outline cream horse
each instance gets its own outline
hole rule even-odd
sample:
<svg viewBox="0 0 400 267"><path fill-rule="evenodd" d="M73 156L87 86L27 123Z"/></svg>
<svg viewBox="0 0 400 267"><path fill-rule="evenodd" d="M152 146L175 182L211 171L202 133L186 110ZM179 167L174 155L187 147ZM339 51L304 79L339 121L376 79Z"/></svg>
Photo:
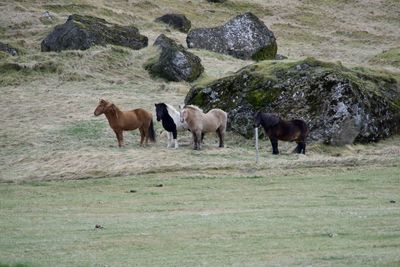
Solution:
<svg viewBox="0 0 400 267"><path fill-rule="evenodd" d="M192 105L187 105L183 107L182 106L180 114L181 122L186 122L189 130L190 130L193 136L194 150L200 150L201 148L202 135L209 132L217 132L219 139L219 147L224 147L224 138L226 130L227 122L227 113L220 109L211 109L208 113L204 113L203 110L196 106Z"/></svg>

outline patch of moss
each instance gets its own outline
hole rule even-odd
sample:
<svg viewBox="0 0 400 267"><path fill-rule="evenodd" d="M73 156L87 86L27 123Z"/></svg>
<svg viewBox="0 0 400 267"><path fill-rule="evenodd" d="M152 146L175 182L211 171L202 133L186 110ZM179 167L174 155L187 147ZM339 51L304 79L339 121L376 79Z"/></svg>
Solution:
<svg viewBox="0 0 400 267"><path fill-rule="evenodd" d="M263 107L268 104L273 102L278 98L281 93L281 89L271 87L273 88L268 88L255 90L250 92L246 95L246 100L257 110Z"/></svg>
<svg viewBox="0 0 400 267"><path fill-rule="evenodd" d="M275 41L273 42L267 46L262 48L258 51L252 55L252 59L256 61L266 60L271 59L275 59L277 52L277 44Z"/></svg>
<svg viewBox="0 0 400 267"><path fill-rule="evenodd" d="M369 61L372 63L376 64L389 65L395 67L400 68L400 47L396 47L398 48L393 48L383 52L377 55Z"/></svg>
<svg viewBox="0 0 400 267"><path fill-rule="evenodd" d="M200 89L197 94L195 96L192 101L193 101L193 104L198 106L201 107L205 106L207 103L207 98L206 94L204 94Z"/></svg>

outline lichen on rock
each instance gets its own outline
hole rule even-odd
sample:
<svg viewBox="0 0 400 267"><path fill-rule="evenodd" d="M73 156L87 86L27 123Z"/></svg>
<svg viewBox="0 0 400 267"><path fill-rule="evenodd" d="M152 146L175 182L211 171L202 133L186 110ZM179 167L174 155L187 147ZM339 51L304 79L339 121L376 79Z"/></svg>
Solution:
<svg viewBox="0 0 400 267"><path fill-rule="evenodd" d="M249 12L233 18L220 27L208 28L200 28L191 30L188 34L186 41L189 48L197 48L209 50L219 53L230 55L237 58L244 59L252 59L258 61L268 59L275 59L277 51L277 45L275 36L259 18L250 12Z"/></svg>

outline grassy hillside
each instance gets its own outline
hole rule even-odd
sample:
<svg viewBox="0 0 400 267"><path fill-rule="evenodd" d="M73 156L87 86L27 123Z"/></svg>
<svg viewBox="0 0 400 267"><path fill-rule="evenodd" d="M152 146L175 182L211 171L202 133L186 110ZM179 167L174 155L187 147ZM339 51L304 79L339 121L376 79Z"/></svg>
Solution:
<svg viewBox="0 0 400 267"><path fill-rule="evenodd" d="M181 147L177 150L166 149L166 135L157 121L158 143L140 149L138 132L125 133L126 147L119 150L115 137L104 116L94 117L93 112L100 98L108 99L123 109L142 107L152 111L156 102L166 102L176 106L182 102L192 84L183 82L175 83L151 78L142 65L158 52L152 45L158 34L163 33L185 45L186 35L154 22L155 18L169 12L184 13L192 22L192 28L215 26L242 12L251 11L261 18L277 37L278 52L294 60L309 56L328 61L340 61L346 66L372 67L398 77L400 72L396 56L400 39L399 17L400 7L396 0L366 1L326 0L322 1L255 1L230 0L225 4L211 4L204 0L198 1L135 0L121 1L70 0L48 1L17 0L0 2L0 40L17 48L20 54L16 57L0 53L0 245L0 264L26 263L33 266L110 265L114 266L139 265L263 265L267 262L277 266L300 265L396 265L400 261L396 253L400 244L398 221L400 150L399 135L377 144L330 147L310 143L307 156L290 154L296 145L289 143L279 143L283 155L272 157L270 143L262 142L260 165L255 164L253 142L231 133L226 134L226 149L217 149L217 137L207 134L203 151L191 151L189 134L180 135ZM97 46L85 51L64 51L60 53L40 53L40 41L58 24L64 23L70 13L95 15L114 23L137 26L143 34L149 37L149 47L136 51L115 46ZM198 82L204 82L223 77L253 62L201 50L193 50L201 59L206 71ZM41 17L47 10L55 17L51 22ZM95 223L104 224L104 229L94 230ZM153 186L161 183L165 186L161 188Z"/></svg>

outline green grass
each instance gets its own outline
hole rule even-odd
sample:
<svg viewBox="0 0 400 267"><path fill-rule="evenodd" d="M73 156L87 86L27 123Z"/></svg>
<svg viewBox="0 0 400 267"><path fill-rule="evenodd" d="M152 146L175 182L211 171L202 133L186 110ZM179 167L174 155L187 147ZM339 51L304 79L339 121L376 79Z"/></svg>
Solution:
<svg viewBox="0 0 400 267"><path fill-rule="evenodd" d="M393 48L383 52L377 55L369 61L372 63L376 64L387 65L395 67L400 68L400 47L398 48Z"/></svg>
<svg viewBox="0 0 400 267"><path fill-rule="evenodd" d="M187 174L174 174L137 176L76 181L5 184L0 184L0 207L2 214L0 221L0 261L7 264L28 263L40 266L79 266L100 265L123 266L181 266L196 265L229 266L233 265L248 266L302 266L306 265L327 266L372 266L399 263L400 231L397 223L400 213L398 194L400 171L398 167L380 169L352 170L326 169L322 172L310 172L306 174L272 177L267 174L242 176L212 176L201 178ZM104 229L95 229L95 224L100 224Z"/></svg>

